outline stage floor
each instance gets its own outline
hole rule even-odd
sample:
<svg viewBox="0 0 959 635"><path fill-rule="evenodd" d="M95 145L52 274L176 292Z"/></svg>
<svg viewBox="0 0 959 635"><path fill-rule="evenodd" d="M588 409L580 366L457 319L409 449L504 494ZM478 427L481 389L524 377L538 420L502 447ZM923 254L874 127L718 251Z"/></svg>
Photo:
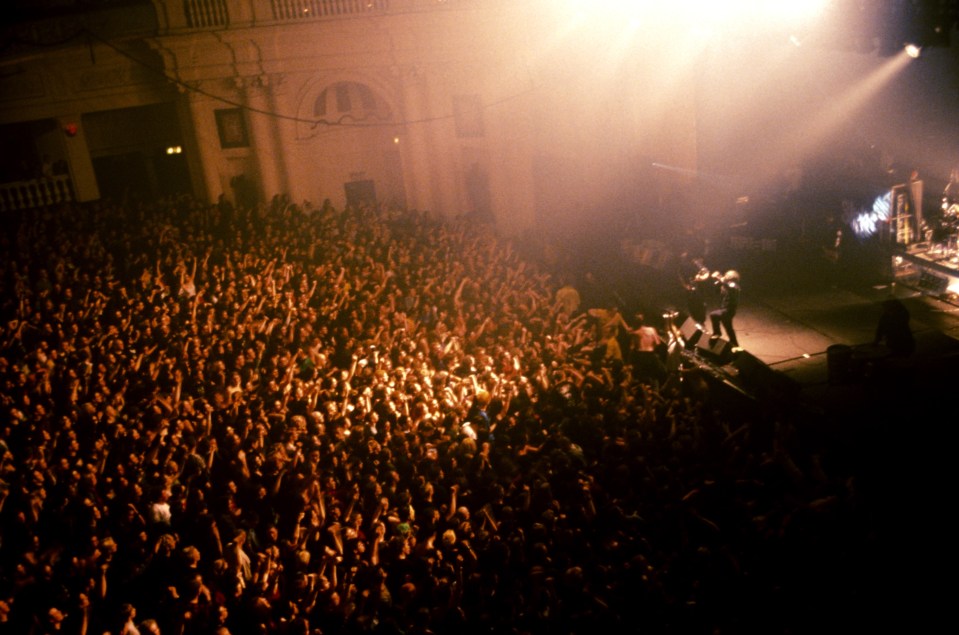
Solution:
<svg viewBox="0 0 959 635"><path fill-rule="evenodd" d="M898 374L913 383L917 379L927 382L931 376L935 384L950 385L950 376L959 380L959 308L903 285L830 281L829 269L819 269L819 263L807 263L820 271L819 275L809 272L795 284L790 284L788 273L781 273L779 281L767 279L755 289L750 289L748 276L744 273L741 305L735 322L741 347L772 369L780 372L799 383L804 396L827 407L855 408L858 401L874 395L876 388L869 383L869 366L857 369L858 374L842 382L831 381L828 348L836 344L852 347L859 360L880 360L879 367L893 363L881 357L885 350L872 346L883 300L894 297L903 302L910 312L910 324L916 339L916 352L910 359L895 362Z"/></svg>

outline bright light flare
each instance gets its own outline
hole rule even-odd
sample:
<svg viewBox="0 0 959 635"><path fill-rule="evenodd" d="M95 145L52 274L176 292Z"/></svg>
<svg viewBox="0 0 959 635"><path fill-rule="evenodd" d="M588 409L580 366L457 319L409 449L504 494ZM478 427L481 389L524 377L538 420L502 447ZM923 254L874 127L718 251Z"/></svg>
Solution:
<svg viewBox="0 0 959 635"><path fill-rule="evenodd" d="M906 45L904 50L909 57L915 59L919 57L921 53L921 47L917 45L911 43Z"/></svg>
<svg viewBox="0 0 959 635"><path fill-rule="evenodd" d="M688 22L737 25L747 23L753 26L763 26L798 25L818 17L824 12L829 0L675 0L665 3L660 0L567 0L567 5L578 14L605 15L618 21L649 23L665 18L682 19Z"/></svg>
<svg viewBox="0 0 959 635"><path fill-rule="evenodd" d="M711 21L719 23L740 24L745 22L755 27L788 25L795 26L817 17L823 13L828 0L793 0L789 1L777 0L678 0L674 5L676 10L699 16Z"/></svg>

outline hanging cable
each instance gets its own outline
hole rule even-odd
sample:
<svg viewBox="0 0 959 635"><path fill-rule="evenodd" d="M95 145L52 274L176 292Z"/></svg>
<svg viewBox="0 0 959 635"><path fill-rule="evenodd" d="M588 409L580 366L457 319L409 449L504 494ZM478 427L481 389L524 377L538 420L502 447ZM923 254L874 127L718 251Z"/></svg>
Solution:
<svg viewBox="0 0 959 635"><path fill-rule="evenodd" d="M166 71L140 59L88 29L83 29L88 35L117 53L187 91L193 92L237 108L241 108L249 112L260 114L282 120L286 120L310 125L311 127L326 126L344 128L362 128L408 126L450 120L456 115L451 114L412 120L393 122L349 123L344 121L353 115L345 114L336 120L310 119L253 107L243 103L211 92L169 75ZM501 99L481 106L485 110L519 98L533 92L535 86L530 86L528 89L505 97Z"/></svg>

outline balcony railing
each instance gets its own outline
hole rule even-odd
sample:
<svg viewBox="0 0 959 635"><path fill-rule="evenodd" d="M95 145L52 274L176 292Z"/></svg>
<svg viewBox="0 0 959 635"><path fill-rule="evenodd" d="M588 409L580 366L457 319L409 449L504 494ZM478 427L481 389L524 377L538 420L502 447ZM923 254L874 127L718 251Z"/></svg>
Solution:
<svg viewBox="0 0 959 635"><path fill-rule="evenodd" d="M230 23L229 3L225 0L183 0L186 20L188 28L208 28L227 27Z"/></svg>
<svg viewBox="0 0 959 635"><path fill-rule="evenodd" d="M82 2L78 10L58 11L54 8L17 13L11 27L12 39L3 55L20 52L20 48L73 43L76 35L87 28L103 38L118 38L136 35L166 35L176 33L239 28L316 20L326 20L364 16L454 9L493 4L498 0L104 0L102 4ZM41 7L47 3L59 8L55 0L33 0Z"/></svg>
<svg viewBox="0 0 959 635"><path fill-rule="evenodd" d="M72 182L69 176L56 176L51 178L35 179L0 184L0 213L31 209L73 201L74 197Z"/></svg>
<svg viewBox="0 0 959 635"><path fill-rule="evenodd" d="M391 0L271 0L272 15L274 20L281 21L304 19L320 17L350 15L388 11Z"/></svg>
<svg viewBox="0 0 959 635"><path fill-rule="evenodd" d="M171 28L179 28L176 2L181 1L182 5L184 26L189 29L227 28L231 26L244 26L254 23L283 22L358 15L389 11L391 0L254 0L247 2L239 2L235 0L165 0ZM400 4L408 4L402 0L398 0Z"/></svg>
<svg viewBox="0 0 959 635"><path fill-rule="evenodd" d="M396 14L410 12L449 9L476 5L480 0L157 0L160 34L210 29L242 28L260 25L382 14Z"/></svg>

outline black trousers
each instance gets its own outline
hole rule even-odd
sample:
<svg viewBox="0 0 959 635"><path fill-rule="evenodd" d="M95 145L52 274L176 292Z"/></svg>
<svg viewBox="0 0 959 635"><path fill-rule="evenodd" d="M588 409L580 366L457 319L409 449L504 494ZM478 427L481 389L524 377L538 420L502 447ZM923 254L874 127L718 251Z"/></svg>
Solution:
<svg viewBox="0 0 959 635"><path fill-rule="evenodd" d="M737 347L739 346L735 331L733 324L733 319L736 313L725 309L717 309L709 313L712 326L712 335L717 336L721 335L720 326L724 329L727 336L732 346Z"/></svg>

